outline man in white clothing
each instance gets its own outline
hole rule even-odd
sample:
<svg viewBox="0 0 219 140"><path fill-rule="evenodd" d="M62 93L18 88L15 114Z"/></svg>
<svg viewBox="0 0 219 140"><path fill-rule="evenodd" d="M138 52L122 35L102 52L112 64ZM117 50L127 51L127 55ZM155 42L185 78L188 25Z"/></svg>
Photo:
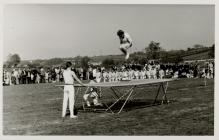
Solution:
<svg viewBox="0 0 219 140"><path fill-rule="evenodd" d="M84 85L78 78L75 73L71 70L71 66L72 66L71 62L66 62L66 68L63 73L64 83L65 81L64 91L63 104L62 117L65 117L66 113L66 112L68 101L69 100L70 117L71 118L75 118L78 117L74 115L74 111L75 93L73 83L74 85L74 79L80 83L80 84L84 86Z"/></svg>

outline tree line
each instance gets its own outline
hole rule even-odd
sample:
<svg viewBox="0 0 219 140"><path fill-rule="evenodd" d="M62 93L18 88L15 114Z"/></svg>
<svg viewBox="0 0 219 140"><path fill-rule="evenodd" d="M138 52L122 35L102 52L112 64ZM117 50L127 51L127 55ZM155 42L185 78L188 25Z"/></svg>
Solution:
<svg viewBox="0 0 219 140"><path fill-rule="evenodd" d="M106 68L111 67L115 65L118 65L126 63L133 63L143 65L149 61L150 60L154 60L158 61L162 63L172 63L176 64L184 61L183 58L185 56L199 53L208 51L208 57L210 58L214 58L215 52L215 47L214 43L211 47L206 47L202 45L196 44L192 47L188 47L187 50L175 50L167 51L160 46L162 45L158 42L152 41L146 46L144 51L135 52L130 55L130 58L127 62L123 59L116 60L112 58L114 57L106 58L103 60L101 60L101 65ZM31 62L28 62L26 65L31 68L38 67L43 67L60 66L64 66L64 64L66 60L66 58L51 58L53 59L43 60L35 60ZM84 69L88 69L88 68L91 64L92 58L91 58L87 56L78 56L74 58L69 58L70 61L74 60L75 66L76 67L81 67ZM4 63L4 67L14 67L18 66L21 61L20 55L16 54L9 54L9 55L6 62Z"/></svg>

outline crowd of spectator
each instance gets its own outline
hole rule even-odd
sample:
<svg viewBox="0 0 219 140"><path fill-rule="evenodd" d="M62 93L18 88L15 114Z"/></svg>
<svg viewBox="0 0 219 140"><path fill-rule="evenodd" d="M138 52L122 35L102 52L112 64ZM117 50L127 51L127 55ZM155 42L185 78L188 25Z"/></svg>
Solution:
<svg viewBox="0 0 219 140"><path fill-rule="evenodd" d="M12 71L4 69L3 72L3 84L8 85L28 84L40 83L44 83L57 82L63 81L62 72L65 69L59 68L61 67L55 67L57 68L47 69L46 70L43 68L30 68L13 68L15 69L11 70Z"/></svg>
<svg viewBox="0 0 219 140"><path fill-rule="evenodd" d="M109 82L125 80L140 79L153 79L174 78L214 78L214 63L212 62L208 62L203 65L197 64L199 63L189 64L182 64L178 65L168 64L162 64L156 63L157 64L152 63L143 65L145 66L133 65L125 65L118 67L114 67L110 69L105 70L105 69L98 68L100 69L93 69L93 76L95 80L96 78L96 82Z"/></svg>
<svg viewBox="0 0 219 140"><path fill-rule="evenodd" d="M125 64L120 66L116 66L109 68L105 68L100 66L90 67L86 70L82 68L76 68L72 69L81 80L94 80L97 82L110 82L123 80L142 79L152 79L175 78L214 78L214 62L205 62L204 66L200 64L196 62L192 64L182 64L178 65L172 64L168 64L150 63L143 66L134 64ZM37 68L15 68L11 71L6 69L3 70L3 84L6 85L30 84L40 83L63 82L63 77L62 72L63 74L64 68L62 67L57 67L49 69L41 68L35 69Z"/></svg>

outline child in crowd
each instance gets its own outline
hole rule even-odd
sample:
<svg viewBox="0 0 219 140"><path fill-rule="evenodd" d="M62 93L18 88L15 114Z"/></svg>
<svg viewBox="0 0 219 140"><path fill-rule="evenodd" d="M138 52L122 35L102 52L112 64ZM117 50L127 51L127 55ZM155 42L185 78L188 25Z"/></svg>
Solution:
<svg viewBox="0 0 219 140"><path fill-rule="evenodd" d="M165 70L161 69L159 71L159 78L162 79L164 78L164 71Z"/></svg>
<svg viewBox="0 0 219 140"><path fill-rule="evenodd" d="M139 79L139 72L136 68L134 72L134 77L135 79Z"/></svg>
<svg viewBox="0 0 219 140"><path fill-rule="evenodd" d="M97 83L100 83L102 78L102 75L99 69L97 69L96 72L96 77L95 78L97 79L95 79Z"/></svg>
<svg viewBox="0 0 219 140"><path fill-rule="evenodd" d="M108 74L104 69L103 71L103 82L106 82L108 75Z"/></svg>
<svg viewBox="0 0 219 140"><path fill-rule="evenodd" d="M126 70L124 69L122 73L122 80L128 80L128 74Z"/></svg>
<svg viewBox="0 0 219 140"><path fill-rule="evenodd" d="M157 79L157 71L155 66L153 66L152 71L152 75L153 79Z"/></svg>

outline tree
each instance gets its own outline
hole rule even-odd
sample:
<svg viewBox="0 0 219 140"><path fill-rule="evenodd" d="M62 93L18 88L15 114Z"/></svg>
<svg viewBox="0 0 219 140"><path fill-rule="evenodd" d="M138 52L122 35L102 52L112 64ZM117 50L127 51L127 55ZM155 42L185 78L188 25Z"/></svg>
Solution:
<svg viewBox="0 0 219 140"><path fill-rule="evenodd" d="M87 56L83 57L81 59L81 64L82 68L87 70L89 66L89 64L90 58Z"/></svg>
<svg viewBox="0 0 219 140"><path fill-rule="evenodd" d="M33 62L29 63L26 65L30 68L36 68L41 67L41 64L37 62Z"/></svg>
<svg viewBox="0 0 219 140"><path fill-rule="evenodd" d="M181 54L177 54L179 55L174 55L176 56L172 57L172 63L178 64L179 63L183 61L183 58Z"/></svg>
<svg viewBox="0 0 219 140"><path fill-rule="evenodd" d="M56 65L60 65L65 62L64 61L62 58L53 58L48 60L47 60L42 64L45 66L51 66ZM36 61L36 63L37 63L37 62Z"/></svg>
<svg viewBox="0 0 219 140"><path fill-rule="evenodd" d="M187 51L193 50L189 47L188 46Z"/></svg>
<svg viewBox="0 0 219 140"><path fill-rule="evenodd" d="M183 59L182 55L180 51L179 52L175 52L171 51L169 52L162 52L161 55L161 62L164 63L173 63L177 64L183 61Z"/></svg>
<svg viewBox="0 0 219 140"><path fill-rule="evenodd" d="M144 54L144 56L142 55L138 55L134 54L130 59L131 64L132 63L144 65L146 62L147 64L148 59L147 61L147 57L146 59Z"/></svg>
<svg viewBox="0 0 219 140"><path fill-rule="evenodd" d="M215 56L215 44L213 44L208 54L210 56L208 57L214 58Z"/></svg>
<svg viewBox="0 0 219 140"><path fill-rule="evenodd" d="M149 46L145 48L146 52L146 55L147 59L159 59L160 57L160 51L163 49L160 47L160 43L159 43L152 41L151 41L149 45L147 45Z"/></svg>
<svg viewBox="0 0 219 140"><path fill-rule="evenodd" d="M75 67L81 67L81 61L82 57L79 55L80 56L76 56L74 59Z"/></svg>
<svg viewBox="0 0 219 140"><path fill-rule="evenodd" d="M115 66L115 61L113 59L107 58L102 61L102 66L106 68L109 68L113 66L114 64Z"/></svg>
<svg viewBox="0 0 219 140"><path fill-rule="evenodd" d="M6 62L6 65L9 67L13 66L14 67L18 65L20 63L21 59L19 55L17 54L12 54L14 55L10 54L9 53L8 58Z"/></svg>
<svg viewBox="0 0 219 140"><path fill-rule="evenodd" d="M169 63L171 60L170 56L171 57L169 53L165 51L161 52L160 56L161 54L161 62L164 63Z"/></svg>
<svg viewBox="0 0 219 140"><path fill-rule="evenodd" d="M196 49L200 48L204 48L204 46L199 44L196 44L192 47Z"/></svg>

